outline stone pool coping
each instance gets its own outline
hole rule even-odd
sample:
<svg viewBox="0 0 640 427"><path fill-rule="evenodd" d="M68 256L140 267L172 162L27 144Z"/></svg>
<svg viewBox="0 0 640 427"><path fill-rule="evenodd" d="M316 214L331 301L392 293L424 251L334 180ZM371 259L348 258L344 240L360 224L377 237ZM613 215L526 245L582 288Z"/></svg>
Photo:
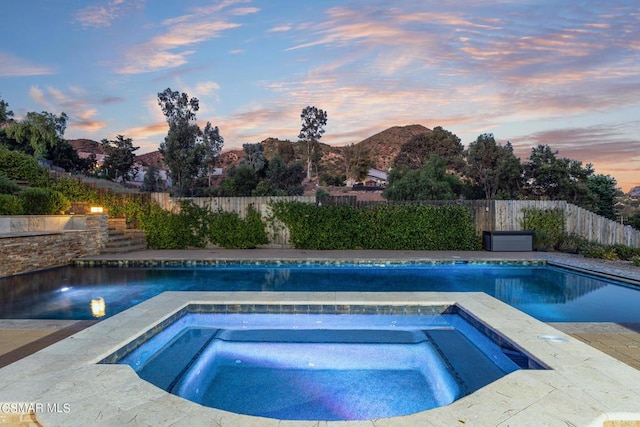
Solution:
<svg viewBox="0 0 640 427"><path fill-rule="evenodd" d="M36 410L37 419L45 425L196 425L247 426L337 426L352 427L369 425L382 426L417 425L426 426L457 425L600 425L609 420L640 420L640 372L593 348L483 293L452 293L430 292L394 293L192 292L166 292L1 369L0 402L41 403L41 411ZM457 305L487 326L505 336L523 350L552 369L544 371L517 371L450 405L411 415L370 421L332 422L284 421L240 415L201 406L170 394L140 379L129 366L96 364L101 360L190 304L331 305Z"/></svg>
<svg viewBox="0 0 640 427"><path fill-rule="evenodd" d="M289 262L316 263L438 263L472 262L479 263L546 263L585 271L640 283L640 267L633 266L630 262L618 261L609 261L584 257L580 255L555 252L509 252L463 251L357 250L310 250L288 249L259 249L243 250L213 248L207 249L172 250L146 250L120 254L105 254L81 257L74 261L78 265L142 266L147 265L195 265L239 263L285 263Z"/></svg>

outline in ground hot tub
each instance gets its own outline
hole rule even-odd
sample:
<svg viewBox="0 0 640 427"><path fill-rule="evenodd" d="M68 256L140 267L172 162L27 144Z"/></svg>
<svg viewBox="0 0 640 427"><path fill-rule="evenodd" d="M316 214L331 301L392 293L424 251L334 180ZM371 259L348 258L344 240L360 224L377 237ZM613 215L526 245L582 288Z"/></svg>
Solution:
<svg viewBox="0 0 640 427"><path fill-rule="evenodd" d="M454 310L449 309L447 314L414 315L324 314L185 314L143 344L129 346L135 348L126 355L107 358L110 363L129 364L142 378L169 392L203 405L242 414L289 420L358 420L405 415L446 405L518 369L539 368L538 364L503 340L498 344L473 326Z"/></svg>

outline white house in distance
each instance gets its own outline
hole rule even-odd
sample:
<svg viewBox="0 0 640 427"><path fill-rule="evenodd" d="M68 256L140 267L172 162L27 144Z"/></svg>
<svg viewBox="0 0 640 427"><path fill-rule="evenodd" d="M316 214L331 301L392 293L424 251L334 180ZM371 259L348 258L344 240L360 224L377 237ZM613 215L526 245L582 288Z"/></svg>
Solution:
<svg viewBox="0 0 640 427"><path fill-rule="evenodd" d="M386 185L388 180L388 173L385 171L373 168L368 170L367 174L364 179L364 186L368 187L377 188L383 189ZM353 187L358 185L355 180L351 178L349 178L346 183L346 187Z"/></svg>
<svg viewBox="0 0 640 427"><path fill-rule="evenodd" d="M158 173L158 177L163 187L167 188L171 186L171 181L168 172L161 154L157 151L153 152L137 155L135 160L134 167L138 168L138 172L129 183L136 187L142 187L145 177L150 167L155 167Z"/></svg>

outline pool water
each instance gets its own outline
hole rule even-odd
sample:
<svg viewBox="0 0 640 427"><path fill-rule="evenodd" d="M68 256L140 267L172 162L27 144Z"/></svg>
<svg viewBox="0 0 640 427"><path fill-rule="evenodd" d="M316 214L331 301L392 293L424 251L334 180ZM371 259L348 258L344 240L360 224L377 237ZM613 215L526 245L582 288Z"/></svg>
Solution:
<svg viewBox="0 0 640 427"><path fill-rule="evenodd" d="M395 315L187 314L117 362L132 366L140 377L169 392L203 405L242 414L289 420L356 420L405 415L446 405L520 368L516 359L509 358L501 348L456 314L430 315Z"/></svg>
<svg viewBox="0 0 640 427"><path fill-rule="evenodd" d="M520 265L470 264L412 264L390 265L370 264L364 265L342 264L321 265L297 264L227 265L196 267L66 267L0 279L0 318L73 319L77 320L109 317L165 291L328 291L406 292L423 291L465 292L484 292L542 321L553 322L640 322L640 288L562 268L543 265Z"/></svg>

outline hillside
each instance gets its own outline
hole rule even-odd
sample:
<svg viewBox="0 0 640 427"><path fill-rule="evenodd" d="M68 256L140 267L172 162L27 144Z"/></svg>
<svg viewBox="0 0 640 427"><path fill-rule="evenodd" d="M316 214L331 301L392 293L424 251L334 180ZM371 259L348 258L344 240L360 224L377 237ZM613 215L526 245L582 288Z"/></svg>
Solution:
<svg viewBox="0 0 640 427"><path fill-rule="evenodd" d="M409 125L407 126L394 126L357 143L353 146L365 153L374 169L388 170L393 160L399 151L402 144L414 136L432 131L421 125ZM331 175L338 175L346 173L345 146L332 146L321 143L323 156L320 161L320 170ZM222 152L219 158L220 165L225 168L238 164L244 156L244 152L241 148ZM292 143L274 138L268 138L262 141L266 158L272 158L278 153L278 145ZM296 159L302 161L306 160L305 149L305 144L294 142L293 146Z"/></svg>
<svg viewBox="0 0 640 427"><path fill-rule="evenodd" d="M399 151L402 144L414 136L432 131L421 125L415 124L406 126L394 126L354 144L354 148L365 154L373 168L384 170L388 170L393 160ZM323 154L320 163L320 172L334 176L345 174L347 169L345 151L345 146L331 146L320 142ZM306 160L305 144L301 143L282 140L275 138L268 138L262 141L266 158L274 157L282 147L288 144L292 145L294 158L302 162ZM237 165L244 158L244 151L240 149L224 150L220 155L218 161L220 167L227 169L233 165ZM99 142L86 139L77 139L68 141L77 151L98 154L104 154ZM137 161L146 166L154 166L160 169L164 167L162 156L158 151L136 155Z"/></svg>
<svg viewBox="0 0 640 427"><path fill-rule="evenodd" d="M405 126L395 126L374 135L357 144L367 150L375 168L388 171L402 144L413 137L413 136L431 132L431 130L421 125L416 124Z"/></svg>
<svg viewBox="0 0 640 427"><path fill-rule="evenodd" d="M66 141L78 152L91 153L98 155L99 154L105 154L100 143L96 141L87 139L75 139Z"/></svg>

